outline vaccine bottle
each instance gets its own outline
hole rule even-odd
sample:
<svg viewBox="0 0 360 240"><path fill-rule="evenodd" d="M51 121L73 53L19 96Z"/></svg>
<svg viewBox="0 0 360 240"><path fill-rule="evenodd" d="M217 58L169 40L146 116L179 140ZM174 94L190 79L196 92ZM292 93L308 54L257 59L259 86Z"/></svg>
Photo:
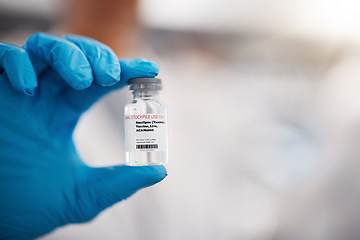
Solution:
<svg viewBox="0 0 360 240"><path fill-rule="evenodd" d="M158 78L135 78L128 81L129 88L132 92L133 98L131 102L126 104L124 112L125 118L125 140L126 162L127 165L137 166L146 165L163 165L168 163L168 145L167 122L167 109L166 104L159 99L159 91L162 90L162 81Z"/></svg>

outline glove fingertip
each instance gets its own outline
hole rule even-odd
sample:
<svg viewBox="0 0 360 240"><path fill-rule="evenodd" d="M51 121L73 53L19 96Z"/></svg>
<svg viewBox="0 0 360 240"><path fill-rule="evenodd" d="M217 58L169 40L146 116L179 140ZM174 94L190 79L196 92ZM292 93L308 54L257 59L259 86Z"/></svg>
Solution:
<svg viewBox="0 0 360 240"><path fill-rule="evenodd" d="M159 72L159 65L157 63L149 61L146 59L138 59L137 66L142 69L144 73L148 75L149 76L157 76Z"/></svg>
<svg viewBox="0 0 360 240"><path fill-rule="evenodd" d="M28 55L25 50L17 47L12 47L5 52L3 60L3 65L6 70L8 78L13 86L17 91L22 92L28 95L34 95L34 90L37 86L37 78L35 72Z"/></svg>
<svg viewBox="0 0 360 240"><path fill-rule="evenodd" d="M151 77L155 77L158 75L159 71L159 65L153 62L151 62L145 59L123 59L125 60L120 60L120 64L122 69L121 79L122 81L126 81L132 78Z"/></svg>
<svg viewBox="0 0 360 240"><path fill-rule="evenodd" d="M138 190L155 184L159 182L164 179L167 175L167 171L165 167L161 165L143 166L130 166L122 165L113 168L112 174L115 174L116 176L114 179L115 182L120 183L126 183L126 187L123 188L124 192L132 193Z"/></svg>
<svg viewBox="0 0 360 240"><path fill-rule="evenodd" d="M24 90L25 94L29 95L30 96L34 96L36 92L37 87L33 87L35 88L27 88Z"/></svg>
<svg viewBox="0 0 360 240"><path fill-rule="evenodd" d="M155 184L161 181L167 176L167 172L165 167L161 165L155 165L153 166L147 166L131 167L133 168L137 168L137 181L141 187L142 188L150 186Z"/></svg>

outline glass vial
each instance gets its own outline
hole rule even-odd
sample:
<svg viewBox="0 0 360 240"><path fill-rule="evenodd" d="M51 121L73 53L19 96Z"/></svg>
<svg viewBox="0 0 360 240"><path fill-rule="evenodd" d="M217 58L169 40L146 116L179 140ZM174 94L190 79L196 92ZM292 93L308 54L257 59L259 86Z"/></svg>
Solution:
<svg viewBox="0 0 360 240"><path fill-rule="evenodd" d="M126 162L127 165L160 165L167 164L168 160L168 147L167 124L167 106L159 98L159 92L162 88L162 84L161 79L155 78L135 78L128 81L129 88L133 94L133 100L125 106L125 140Z"/></svg>

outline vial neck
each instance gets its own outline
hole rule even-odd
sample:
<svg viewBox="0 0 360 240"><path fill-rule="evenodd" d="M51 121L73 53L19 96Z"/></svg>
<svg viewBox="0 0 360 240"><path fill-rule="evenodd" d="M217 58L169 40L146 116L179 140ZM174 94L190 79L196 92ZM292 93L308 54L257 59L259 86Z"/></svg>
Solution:
<svg viewBox="0 0 360 240"><path fill-rule="evenodd" d="M133 91L133 98L136 99L157 99L159 96L159 90L135 90L137 91Z"/></svg>

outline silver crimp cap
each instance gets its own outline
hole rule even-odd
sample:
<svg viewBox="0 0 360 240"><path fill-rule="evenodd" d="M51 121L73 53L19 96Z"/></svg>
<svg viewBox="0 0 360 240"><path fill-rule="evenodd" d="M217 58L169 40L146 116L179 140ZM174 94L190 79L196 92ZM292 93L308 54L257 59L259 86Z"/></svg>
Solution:
<svg viewBox="0 0 360 240"><path fill-rule="evenodd" d="M162 83L161 79L157 78L135 78L128 80L129 89L132 90L162 90Z"/></svg>

